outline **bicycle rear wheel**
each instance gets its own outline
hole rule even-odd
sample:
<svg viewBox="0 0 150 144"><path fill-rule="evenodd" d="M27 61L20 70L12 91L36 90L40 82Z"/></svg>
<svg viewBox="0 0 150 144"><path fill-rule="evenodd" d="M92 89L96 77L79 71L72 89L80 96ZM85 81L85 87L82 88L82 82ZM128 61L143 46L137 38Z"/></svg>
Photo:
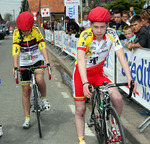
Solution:
<svg viewBox="0 0 150 144"><path fill-rule="evenodd" d="M42 138L41 126L40 121L40 108L38 102L38 96L37 89L36 85L33 86L34 98L34 106L37 118L38 123L39 137Z"/></svg>
<svg viewBox="0 0 150 144"><path fill-rule="evenodd" d="M106 137L107 141L108 144L111 143L122 144L126 144L126 141L124 131L119 117L115 109L111 106L109 106L107 110L106 108L105 115L106 113L105 119L106 131L105 129L106 133Z"/></svg>

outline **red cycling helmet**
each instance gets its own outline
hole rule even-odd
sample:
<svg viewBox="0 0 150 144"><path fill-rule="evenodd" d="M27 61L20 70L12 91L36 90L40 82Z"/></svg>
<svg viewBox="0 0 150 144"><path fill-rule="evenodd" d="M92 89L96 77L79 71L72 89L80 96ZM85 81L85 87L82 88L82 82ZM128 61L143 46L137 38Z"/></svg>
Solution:
<svg viewBox="0 0 150 144"><path fill-rule="evenodd" d="M23 30L30 30L32 27L34 23L34 19L32 14L27 11L26 12L22 12L17 18L17 21L16 21L18 29Z"/></svg>
<svg viewBox="0 0 150 144"><path fill-rule="evenodd" d="M110 14L108 10L102 7L99 7L99 6L91 10L88 17L89 21L94 22L109 22L110 20Z"/></svg>

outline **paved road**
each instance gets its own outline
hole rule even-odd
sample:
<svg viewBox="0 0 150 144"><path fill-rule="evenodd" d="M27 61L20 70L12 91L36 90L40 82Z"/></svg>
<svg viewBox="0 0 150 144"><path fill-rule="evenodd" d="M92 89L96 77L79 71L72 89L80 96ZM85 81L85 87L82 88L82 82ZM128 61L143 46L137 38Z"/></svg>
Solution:
<svg viewBox="0 0 150 144"><path fill-rule="evenodd" d="M138 127L148 116L141 115L140 112L144 110L145 109L138 104L131 100L131 101L123 97L123 110L122 112L121 119L125 132L127 139L127 144L149 144L150 139L149 134L150 136L150 126L145 129L143 133L139 133L139 131ZM65 59L65 55L63 52L60 56L60 48L54 47L51 44L47 43L48 49L57 59L59 63L63 66L70 76L72 75L74 67L74 65L70 65L72 62L74 60L69 57ZM90 106L90 103L87 105ZM123 92L122 95L124 95ZM89 109L90 111L90 108Z"/></svg>
<svg viewBox="0 0 150 144"><path fill-rule="evenodd" d="M4 135L0 139L0 144L9 144L7 143L16 144L68 144L72 143L77 144L77 139L75 127L74 122L74 103L72 97L72 93L69 87L64 84L62 78L60 71L59 73L60 64L54 59L56 58L49 54L53 68L52 79L50 82L48 79L48 75L46 71L45 75L45 79L47 84L47 97L51 103L52 109L48 112L42 113L42 126L43 138L39 140L38 131L36 117L34 113L31 113L31 128L28 130L23 130L22 126L24 119L22 104L21 91L21 85L16 85L14 78L12 75L12 66L13 68L12 61L11 51L12 43L12 36L8 36L8 37L0 42L0 78L1 82L0 87L0 122L3 126ZM89 144L97 144L96 138L93 132L88 128L86 128L86 137Z"/></svg>

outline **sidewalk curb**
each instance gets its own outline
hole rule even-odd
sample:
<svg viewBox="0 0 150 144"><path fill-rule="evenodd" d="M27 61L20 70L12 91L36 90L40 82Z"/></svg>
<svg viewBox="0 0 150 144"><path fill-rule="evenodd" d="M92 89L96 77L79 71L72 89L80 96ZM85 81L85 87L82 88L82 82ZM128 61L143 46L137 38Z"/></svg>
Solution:
<svg viewBox="0 0 150 144"><path fill-rule="evenodd" d="M134 144L148 144L150 143L148 139L141 133L139 133L139 129L134 127L133 125L129 123L127 119L126 120L125 115L122 114L121 117L122 124L124 128L124 131L128 140ZM63 61L61 57L58 57L58 54L54 53L51 49L50 46L47 46L48 51L56 58L61 65L68 73L72 78L73 70L74 69L70 69Z"/></svg>

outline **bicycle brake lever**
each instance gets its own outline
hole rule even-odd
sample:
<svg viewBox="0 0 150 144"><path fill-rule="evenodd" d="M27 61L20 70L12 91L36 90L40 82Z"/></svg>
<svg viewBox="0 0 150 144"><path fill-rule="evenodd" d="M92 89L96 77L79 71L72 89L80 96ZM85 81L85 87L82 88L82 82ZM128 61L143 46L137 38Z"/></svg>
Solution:
<svg viewBox="0 0 150 144"><path fill-rule="evenodd" d="M131 80L130 85L131 87L130 88L129 95L126 97L129 98L133 95L132 94L134 87L134 82L135 81ZM134 96L135 98L135 93Z"/></svg>
<svg viewBox="0 0 150 144"><path fill-rule="evenodd" d="M91 93L92 91L92 86L90 85L88 85L88 88Z"/></svg>

